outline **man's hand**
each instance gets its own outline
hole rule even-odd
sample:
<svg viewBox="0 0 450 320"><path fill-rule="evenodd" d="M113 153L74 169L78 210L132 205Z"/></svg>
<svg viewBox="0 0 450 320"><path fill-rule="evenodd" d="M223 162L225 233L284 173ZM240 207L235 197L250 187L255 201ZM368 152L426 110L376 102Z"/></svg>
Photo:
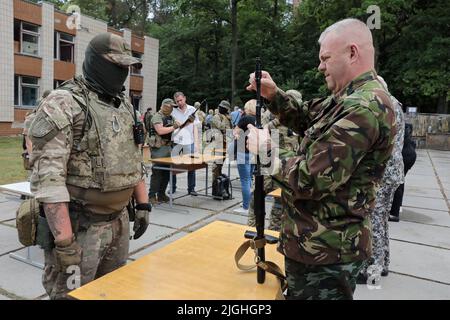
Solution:
<svg viewBox="0 0 450 320"><path fill-rule="evenodd" d="M134 235L133 239L137 239L142 236L145 232L149 224L149 212L151 211L151 207L149 203L145 203L143 204L139 204L136 206L135 221L133 227Z"/></svg>
<svg viewBox="0 0 450 320"><path fill-rule="evenodd" d="M271 140L269 132L267 128L262 129L258 129L250 124L246 127L249 129L249 133L247 141L247 147L252 154L258 155L259 152L267 152L271 147Z"/></svg>
<svg viewBox="0 0 450 320"><path fill-rule="evenodd" d="M177 129L180 128L181 124L180 122L176 121L173 123L173 127L175 131Z"/></svg>
<svg viewBox="0 0 450 320"><path fill-rule="evenodd" d="M278 88L268 72L264 71L262 71L261 76L261 96L265 98L270 101L272 101L276 94ZM256 86L255 73L251 73L249 77L249 84L246 89L249 91L256 91Z"/></svg>
<svg viewBox="0 0 450 320"><path fill-rule="evenodd" d="M59 241L55 241L55 252L57 267L60 272L67 273L67 268L74 265L78 266L80 265L82 256L82 249L76 241L73 235L72 238L64 240Z"/></svg>

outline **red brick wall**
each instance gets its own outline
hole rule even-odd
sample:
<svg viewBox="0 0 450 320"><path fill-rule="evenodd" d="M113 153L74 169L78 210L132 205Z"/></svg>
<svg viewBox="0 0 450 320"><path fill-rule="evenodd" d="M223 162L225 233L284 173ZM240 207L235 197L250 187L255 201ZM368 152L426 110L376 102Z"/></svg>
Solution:
<svg viewBox="0 0 450 320"><path fill-rule="evenodd" d="M27 2L19 0L14 0L14 18L20 20L32 23L38 25L42 25L42 11L41 6Z"/></svg>

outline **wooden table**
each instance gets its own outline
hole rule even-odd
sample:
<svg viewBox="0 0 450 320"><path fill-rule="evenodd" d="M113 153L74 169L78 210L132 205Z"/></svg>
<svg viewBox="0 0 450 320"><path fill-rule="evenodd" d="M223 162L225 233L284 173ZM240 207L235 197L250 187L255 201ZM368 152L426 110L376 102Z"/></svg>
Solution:
<svg viewBox="0 0 450 320"><path fill-rule="evenodd" d="M173 198L172 189L173 179L172 174L175 174L197 170L205 168L206 169L205 188L205 194L198 193L199 195L208 196L208 163L216 161L225 159L225 156L211 155L207 154L203 154L191 155L187 154L178 156L150 159L149 162L153 163L152 167L159 170L164 170L170 172L169 183L169 206L172 211L173 209ZM165 209L162 206L161 209ZM178 210L181 211L186 211L184 210Z"/></svg>
<svg viewBox="0 0 450 320"><path fill-rule="evenodd" d="M267 195L267 196L271 196L275 198L281 198L281 194L282 190L283 189L279 188L274 190L268 194Z"/></svg>
<svg viewBox="0 0 450 320"><path fill-rule="evenodd" d="M148 299L153 300L200 300L237 299L274 300L279 284L278 280L273 275L266 273L266 280L264 284L258 284L256 280L256 269L249 271L242 271L237 268L234 261L234 254L237 249L245 240L243 235L246 230L254 228L222 221L216 221L160 249L153 252L70 293L72 297L82 300L91 300L95 299L108 300ZM275 262L284 270L284 257L276 251L276 245L266 245L266 259ZM245 264L252 264L254 257L253 251L249 250L243 258L241 262ZM266 234L278 236L277 232L267 230Z"/></svg>

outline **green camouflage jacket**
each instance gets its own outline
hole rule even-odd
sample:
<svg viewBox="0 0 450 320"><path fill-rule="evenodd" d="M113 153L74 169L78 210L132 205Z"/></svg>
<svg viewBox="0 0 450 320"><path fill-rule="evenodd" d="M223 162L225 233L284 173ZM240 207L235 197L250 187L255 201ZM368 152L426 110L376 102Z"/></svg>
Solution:
<svg viewBox="0 0 450 320"><path fill-rule="evenodd" d="M353 80L337 94L323 99L317 99L302 103L293 96L279 90L275 98L269 106L270 110L279 117L281 123L303 136L298 155L291 152L280 152L281 162L280 169L273 177L283 188L283 198L289 207L283 220L278 250L287 257L305 264L320 265L343 263L367 259L371 254L371 229L369 215L374 206L377 189L392 151L395 133L395 116L389 95L378 81L375 72L371 71L363 74Z"/></svg>

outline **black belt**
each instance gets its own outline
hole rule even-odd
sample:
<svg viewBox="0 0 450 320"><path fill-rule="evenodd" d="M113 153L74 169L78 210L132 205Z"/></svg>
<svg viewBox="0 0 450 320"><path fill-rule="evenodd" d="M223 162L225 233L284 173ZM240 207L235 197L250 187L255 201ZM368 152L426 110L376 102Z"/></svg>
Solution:
<svg viewBox="0 0 450 320"><path fill-rule="evenodd" d="M74 210L76 213L83 214L90 222L94 223L103 222L109 222L114 220L118 218L121 214L123 210L123 209L118 212L113 213L109 214L102 214L94 213L81 204L74 202L70 202L69 205L69 211L73 212Z"/></svg>

